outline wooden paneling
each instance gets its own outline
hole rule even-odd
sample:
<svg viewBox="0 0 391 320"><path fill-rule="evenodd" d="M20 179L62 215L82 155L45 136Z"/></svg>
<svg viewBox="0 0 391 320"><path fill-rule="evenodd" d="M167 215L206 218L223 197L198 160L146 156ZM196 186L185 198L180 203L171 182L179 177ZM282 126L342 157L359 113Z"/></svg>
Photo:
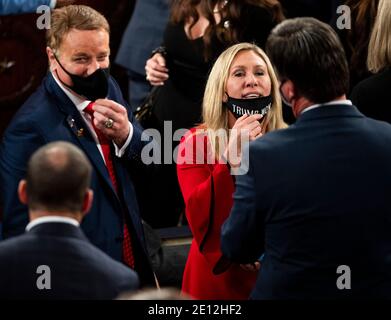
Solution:
<svg viewBox="0 0 391 320"><path fill-rule="evenodd" d="M17 16L0 17L0 102L1 122L0 127L1 133L7 124L6 121L27 98L35 89L40 83L46 72L47 66L47 61L45 51L44 31L36 29L36 17L32 15L20 15Z"/></svg>

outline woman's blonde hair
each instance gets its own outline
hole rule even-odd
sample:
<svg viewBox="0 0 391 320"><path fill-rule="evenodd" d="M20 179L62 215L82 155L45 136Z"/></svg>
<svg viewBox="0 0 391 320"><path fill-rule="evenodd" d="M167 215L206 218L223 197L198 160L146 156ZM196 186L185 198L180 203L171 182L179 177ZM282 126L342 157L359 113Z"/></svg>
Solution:
<svg viewBox="0 0 391 320"><path fill-rule="evenodd" d="M266 64L271 81L271 86L272 106L266 117L262 122L263 132L265 133L274 130L284 128L287 126L283 120L282 113L282 106L279 88L279 84L275 73L271 63L264 51L254 44L248 43L240 43L230 47L223 52L216 61L210 73L206 86L203 102L203 121L201 128L207 129L209 141L211 144L212 150L218 158L224 150L227 142L221 139L221 130L225 130L225 137L228 137L228 109L223 106L223 100L226 90L226 86L229 75L229 71L233 61L239 52L251 50L263 59Z"/></svg>
<svg viewBox="0 0 391 320"><path fill-rule="evenodd" d="M369 70L375 73L383 69L388 66L391 66L391 0L380 0L379 3L377 14L374 25L371 35L369 43L368 51L367 64Z"/></svg>

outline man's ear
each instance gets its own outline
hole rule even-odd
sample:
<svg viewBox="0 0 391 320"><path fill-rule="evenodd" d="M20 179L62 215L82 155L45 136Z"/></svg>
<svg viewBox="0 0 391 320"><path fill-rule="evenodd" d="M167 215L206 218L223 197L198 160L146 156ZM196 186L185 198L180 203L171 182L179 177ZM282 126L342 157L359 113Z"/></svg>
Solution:
<svg viewBox="0 0 391 320"><path fill-rule="evenodd" d="M84 216L88 213L91 208L93 201L93 190L89 189L87 189L86 194L85 192L83 203L82 210L83 216Z"/></svg>
<svg viewBox="0 0 391 320"><path fill-rule="evenodd" d="M19 182L18 189L18 195L19 199L22 204L26 205L28 204L27 187L27 181L24 179L23 179Z"/></svg>
<svg viewBox="0 0 391 320"><path fill-rule="evenodd" d="M49 47L47 45L46 50L46 51L49 62L50 67L53 66L55 66L56 61L53 50Z"/></svg>
<svg viewBox="0 0 391 320"><path fill-rule="evenodd" d="M287 80L284 85L284 93L285 97L289 102L296 97L296 92L295 87L292 81L291 80Z"/></svg>

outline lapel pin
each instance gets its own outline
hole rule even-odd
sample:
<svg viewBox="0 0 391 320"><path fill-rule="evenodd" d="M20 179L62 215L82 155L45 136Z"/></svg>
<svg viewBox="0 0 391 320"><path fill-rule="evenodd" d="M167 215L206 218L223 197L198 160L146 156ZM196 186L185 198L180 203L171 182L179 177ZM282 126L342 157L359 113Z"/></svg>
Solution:
<svg viewBox="0 0 391 320"><path fill-rule="evenodd" d="M80 137L84 136L84 128L81 128L77 130L77 136Z"/></svg>
<svg viewBox="0 0 391 320"><path fill-rule="evenodd" d="M75 120L73 118L69 118L68 121L68 123L71 129L72 128L74 127Z"/></svg>

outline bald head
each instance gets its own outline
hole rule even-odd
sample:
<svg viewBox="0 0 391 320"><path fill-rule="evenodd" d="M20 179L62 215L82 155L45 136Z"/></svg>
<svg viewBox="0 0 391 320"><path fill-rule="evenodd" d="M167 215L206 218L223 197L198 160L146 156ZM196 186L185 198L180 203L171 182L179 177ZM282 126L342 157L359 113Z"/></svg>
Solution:
<svg viewBox="0 0 391 320"><path fill-rule="evenodd" d="M90 184L92 168L88 160L81 150L69 143L65 142L55 142L46 145L37 150L30 159L28 164L26 180L26 188L27 200L30 210L41 210L59 212L81 212L83 207L83 202L87 191Z"/></svg>

